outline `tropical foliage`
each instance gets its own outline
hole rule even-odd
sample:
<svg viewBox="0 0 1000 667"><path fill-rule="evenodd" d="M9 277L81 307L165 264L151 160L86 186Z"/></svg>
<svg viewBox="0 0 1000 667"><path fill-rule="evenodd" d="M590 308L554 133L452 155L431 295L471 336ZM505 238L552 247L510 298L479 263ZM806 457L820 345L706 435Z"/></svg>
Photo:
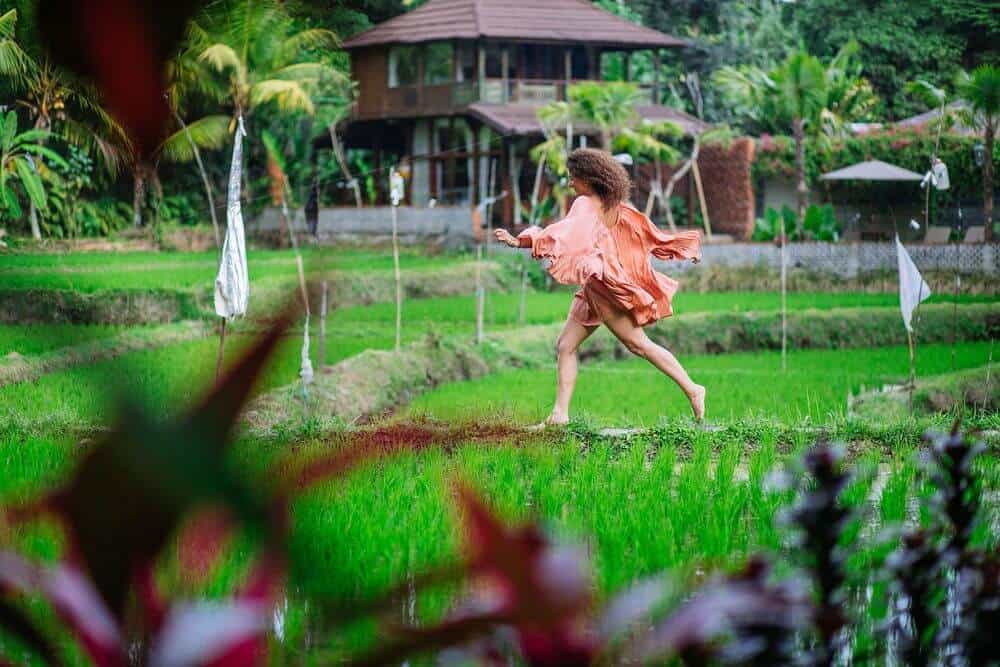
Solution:
<svg viewBox="0 0 1000 667"><path fill-rule="evenodd" d="M986 156L993 157L996 137L1000 127L1000 67L993 65L982 65L969 74L961 74L957 83L957 93L967 106L958 112L964 124L981 132ZM983 202L987 239L991 241L993 234L994 174L993 160L985 159L983 165Z"/></svg>
<svg viewBox="0 0 1000 667"><path fill-rule="evenodd" d="M805 142L807 135L817 137L843 134L847 123L865 118L870 112L876 100L868 82L859 75L858 44L849 41L827 65L801 49L790 54L782 64L768 71L751 66L722 68L716 72L714 79L725 95L746 119L746 128L752 131L790 130L795 142L796 177L798 230L800 234L808 201L808 186L805 159Z"/></svg>
<svg viewBox="0 0 1000 667"><path fill-rule="evenodd" d="M46 193L38 163L43 157L56 165L65 165L64 160L55 152L42 144L49 132L36 129L18 133L18 118L14 111L10 111L4 116L0 129L0 210L4 210L4 217L16 220L23 215L21 200L26 200L39 209L45 209L47 205Z"/></svg>

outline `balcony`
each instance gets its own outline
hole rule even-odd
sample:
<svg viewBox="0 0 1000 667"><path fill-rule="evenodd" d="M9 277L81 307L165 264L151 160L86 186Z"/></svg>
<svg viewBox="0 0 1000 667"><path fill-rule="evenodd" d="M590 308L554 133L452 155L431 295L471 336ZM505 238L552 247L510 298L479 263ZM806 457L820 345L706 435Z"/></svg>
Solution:
<svg viewBox="0 0 1000 667"><path fill-rule="evenodd" d="M384 95L374 98L368 97L359 101L355 107L355 117L359 119L394 117L448 115L459 111L475 103L504 104L526 104L539 105L566 100L567 81L563 80L551 80L533 79L522 80L487 78L482 83L471 81L429 85L404 86L386 89ZM639 104L654 104L654 86L649 84L640 84L641 99ZM583 82L573 80L569 85Z"/></svg>
<svg viewBox="0 0 1000 667"><path fill-rule="evenodd" d="M459 107L478 102L497 104L513 103L536 104L544 104L567 99L567 86L584 82L579 79L568 83L564 80L519 80L485 79L481 88L476 82L455 83L453 90L453 103ZM654 104L654 89L652 85L640 84L641 104Z"/></svg>

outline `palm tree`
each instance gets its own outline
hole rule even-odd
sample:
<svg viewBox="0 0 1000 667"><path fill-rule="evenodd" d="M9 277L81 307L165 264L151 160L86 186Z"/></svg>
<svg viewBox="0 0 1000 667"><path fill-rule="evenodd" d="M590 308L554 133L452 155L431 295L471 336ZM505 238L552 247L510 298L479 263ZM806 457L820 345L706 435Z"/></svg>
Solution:
<svg viewBox="0 0 1000 667"><path fill-rule="evenodd" d="M781 64L767 72L752 66L719 68L713 78L737 115L741 116L757 129L784 131L791 129L795 144L797 207L797 231L801 234L808 197L805 163L805 142L807 134L816 137L843 132L847 123L864 117L874 106L876 99L868 82L860 77L860 69L857 63L857 45L853 41L846 44L827 66L801 48L789 54Z"/></svg>
<svg viewBox="0 0 1000 667"><path fill-rule="evenodd" d="M189 123L185 122L175 109L174 113L178 128L163 140L154 153L154 164L153 175L160 161L171 163L187 164L195 161L199 167L206 191L207 200L211 211L217 246L220 246L219 232L214 209L214 200L208 178L201 160L201 150L217 150L223 148L229 135L229 117L221 115L210 115Z"/></svg>
<svg viewBox="0 0 1000 667"><path fill-rule="evenodd" d="M43 211L46 207L46 196L43 183L34 158L47 158L51 163L65 167L65 161L56 153L45 146L43 142L49 136L47 131L36 129L18 133L18 119L15 111L8 111L0 124L0 207L15 219L20 218L23 214L13 183L18 182L32 205Z"/></svg>
<svg viewBox="0 0 1000 667"><path fill-rule="evenodd" d="M983 201L986 241L993 241L994 163L994 143L1000 124L1000 67L988 63L978 67L970 73L964 73L959 77L956 87L958 96L966 102L968 108L957 111L963 123L982 132L985 149L985 158L983 166Z"/></svg>
<svg viewBox="0 0 1000 667"><path fill-rule="evenodd" d="M97 91L56 65L43 53L32 54L23 49L16 40L17 10L11 10L0 16L0 75L8 76L19 96L16 104L28 110L35 129L46 132L43 142L48 140L50 131L56 130L63 139L99 157L109 173L117 173L125 162L120 147L129 143L125 131L101 105ZM32 234L37 240L41 238L35 203L31 200L29 216Z"/></svg>
<svg viewBox="0 0 1000 667"><path fill-rule="evenodd" d="M282 112L315 115L316 110L313 95L321 82L343 81L347 78L318 55L310 61L305 58L336 46L338 41L334 32L324 29L297 30L284 5L276 0L247 0L243 2L222 3L210 10L192 25L190 36L191 50L197 61L218 76L215 80L217 97L229 103L233 109L231 127L235 127L259 105L273 104ZM231 167L230 181L242 179L242 166L234 163Z"/></svg>
<svg viewBox="0 0 1000 667"><path fill-rule="evenodd" d="M572 116L579 118L582 122L597 128L600 134L603 148L610 150L615 136L624 128L636 125L638 117L634 107L642 101L642 94L637 85L624 82L603 83L599 82L587 82L570 86L567 92L569 101L573 108Z"/></svg>

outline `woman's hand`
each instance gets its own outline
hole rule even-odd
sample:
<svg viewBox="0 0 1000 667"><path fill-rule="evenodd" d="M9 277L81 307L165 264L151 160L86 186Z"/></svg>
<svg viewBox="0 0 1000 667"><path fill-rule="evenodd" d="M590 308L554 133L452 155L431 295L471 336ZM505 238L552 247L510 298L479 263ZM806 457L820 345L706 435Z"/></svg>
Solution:
<svg viewBox="0 0 1000 667"><path fill-rule="evenodd" d="M497 229L495 232L495 236L497 240L511 247L518 247L520 244L517 238L512 235L505 229Z"/></svg>

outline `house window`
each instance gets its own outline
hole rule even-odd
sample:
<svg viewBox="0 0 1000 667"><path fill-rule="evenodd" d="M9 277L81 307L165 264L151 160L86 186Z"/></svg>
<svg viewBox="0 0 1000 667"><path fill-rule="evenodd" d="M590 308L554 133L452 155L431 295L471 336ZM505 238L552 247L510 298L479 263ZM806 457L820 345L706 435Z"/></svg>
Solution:
<svg viewBox="0 0 1000 667"><path fill-rule="evenodd" d="M518 56L521 60L524 75L525 79L546 80L560 80L565 78L565 70L562 49L546 45L538 45L522 44L518 50Z"/></svg>
<svg viewBox="0 0 1000 667"><path fill-rule="evenodd" d="M454 53L453 45L449 42L440 42L427 45L425 49L425 59L424 84L431 85L445 84L452 81Z"/></svg>
<svg viewBox="0 0 1000 667"><path fill-rule="evenodd" d="M417 85L418 77L418 70L420 50L418 46L401 46L390 47L388 65L389 65L388 78L389 87L392 88Z"/></svg>
<svg viewBox="0 0 1000 667"><path fill-rule="evenodd" d="M571 50L571 75L574 80L583 80L592 78L590 73L588 53L585 47L581 46L574 46Z"/></svg>
<svg viewBox="0 0 1000 667"><path fill-rule="evenodd" d="M461 43L458 49L457 56L456 80L460 82L471 82L477 80L477 52L474 43Z"/></svg>
<svg viewBox="0 0 1000 667"><path fill-rule="evenodd" d="M486 47L485 52L485 74L487 78L503 78L503 47L496 45L491 45ZM511 51L508 66L507 78L511 79L515 78L516 68L515 70L514 53L515 52Z"/></svg>

